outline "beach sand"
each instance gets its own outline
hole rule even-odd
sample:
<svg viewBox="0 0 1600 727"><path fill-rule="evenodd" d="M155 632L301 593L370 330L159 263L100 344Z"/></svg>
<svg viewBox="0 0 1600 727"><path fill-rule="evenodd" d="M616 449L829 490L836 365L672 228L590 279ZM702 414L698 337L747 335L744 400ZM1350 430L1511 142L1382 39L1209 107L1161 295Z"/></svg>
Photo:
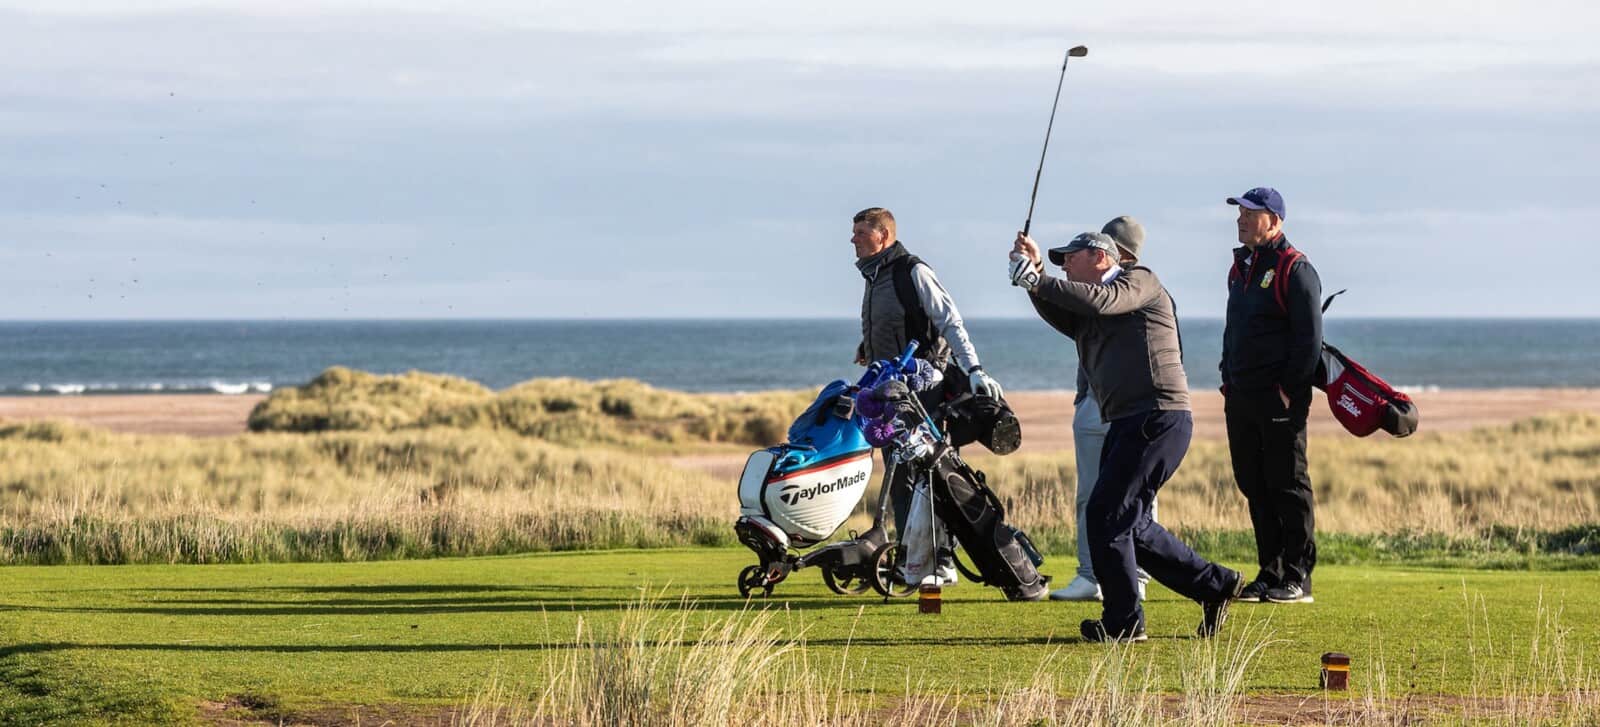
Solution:
<svg viewBox="0 0 1600 727"><path fill-rule="evenodd" d="M258 395L115 395L107 396L56 396L0 397L0 420L61 419L120 432L201 436L226 436L245 432L248 412L266 397ZM1499 389L1422 392L1413 395L1421 412L1421 432L1458 431L1480 426L1497 425L1542 413L1580 410L1600 413L1600 389ZM1011 393L1008 398L1023 421L1024 452L1044 452L1071 449L1072 392L1064 391ZM1225 435L1221 396L1212 390L1192 393L1196 421L1195 436L1202 439L1222 439ZM1311 435L1326 434L1340 431L1320 393L1312 407ZM1389 438L1379 432L1373 439Z"/></svg>
<svg viewBox="0 0 1600 727"><path fill-rule="evenodd" d="M182 434L194 436L226 436L245 432L247 416L254 406L264 399L265 395L179 394L151 394L146 395L0 397L0 420L25 420L58 419L120 432L148 434Z"/></svg>

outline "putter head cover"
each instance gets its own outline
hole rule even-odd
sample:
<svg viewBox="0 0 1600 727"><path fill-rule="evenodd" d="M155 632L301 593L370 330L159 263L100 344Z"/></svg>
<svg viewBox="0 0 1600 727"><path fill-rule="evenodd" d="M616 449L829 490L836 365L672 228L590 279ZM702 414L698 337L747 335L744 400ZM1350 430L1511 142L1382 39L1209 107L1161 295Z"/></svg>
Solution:
<svg viewBox="0 0 1600 727"><path fill-rule="evenodd" d="M881 399L885 404L892 407L895 403L909 399L911 395L911 390L906 383L898 378L892 378L878 385L874 390L874 395Z"/></svg>
<svg viewBox="0 0 1600 727"><path fill-rule="evenodd" d="M875 420L882 421L900 421L899 427L903 430L909 427L914 428L921 418L918 412L918 405L911 390L906 382L896 378L880 383L870 395L880 401L883 409Z"/></svg>

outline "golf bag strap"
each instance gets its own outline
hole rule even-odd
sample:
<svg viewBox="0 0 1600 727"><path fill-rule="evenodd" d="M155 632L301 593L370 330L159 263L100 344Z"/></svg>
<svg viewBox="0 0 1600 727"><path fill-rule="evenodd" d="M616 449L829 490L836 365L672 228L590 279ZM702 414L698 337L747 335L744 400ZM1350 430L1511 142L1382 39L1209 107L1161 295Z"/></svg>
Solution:
<svg viewBox="0 0 1600 727"><path fill-rule="evenodd" d="M916 256L907 254L897 259L891 272L896 295L903 310L907 339L916 341L920 344L915 355L919 358L929 359L934 353L938 335L916 291L912 276L915 266L927 264Z"/></svg>
<svg viewBox="0 0 1600 727"><path fill-rule="evenodd" d="M1274 297L1280 311L1287 313L1286 296L1289 279L1295 264L1305 257L1302 253L1291 246L1287 246L1279 256L1273 283Z"/></svg>
<svg viewBox="0 0 1600 727"><path fill-rule="evenodd" d="M1286 245L1284 250L1279 254L1274 271L1274 278L1272 284L1274 299L1280 311L1287 314L1286 295L1290 274L1295 264L1304 258L1304 254L1290 246ZM1229 271L1228 277L1229 287L1238 279L1248 283L1248 280L1240 269L1236 259ZM1328 302L1324 304L1324 311L1330 302L1333 296L1329 296Z"/></svg>

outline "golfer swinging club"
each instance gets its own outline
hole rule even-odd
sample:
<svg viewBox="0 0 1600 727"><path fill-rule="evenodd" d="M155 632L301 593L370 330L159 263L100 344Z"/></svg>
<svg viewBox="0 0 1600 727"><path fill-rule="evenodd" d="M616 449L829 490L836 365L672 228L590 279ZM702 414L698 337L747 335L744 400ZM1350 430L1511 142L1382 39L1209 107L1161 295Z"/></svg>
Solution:
<svg viewBox="0 0 1600 727"><path fill-rule="evenodd" d="M1014 241L1010 271L1011 283L1026 290L1041 319L1075 342L1080 360L1109 427L1094 488L1086 511L1091 560L1104 597L1102 618L1083 621L1079 629L1086 642L1147 640L1143 609L1136 595L1137 569L1142 568L1161 584L1201 604L1203 615L1197 634L1212 637L1224 623L1228 605L1244 585L1243 574L1204 559L1150 517L1156 492L1175 471L1188 451L1193 426L1174 301L1151 269L1138 264L1124 270L1115 241L1106 234L1088 231L1049 251L1050 260L1067 274L1065 279L1045 276L1038 245L1021 231Z"/></svg>

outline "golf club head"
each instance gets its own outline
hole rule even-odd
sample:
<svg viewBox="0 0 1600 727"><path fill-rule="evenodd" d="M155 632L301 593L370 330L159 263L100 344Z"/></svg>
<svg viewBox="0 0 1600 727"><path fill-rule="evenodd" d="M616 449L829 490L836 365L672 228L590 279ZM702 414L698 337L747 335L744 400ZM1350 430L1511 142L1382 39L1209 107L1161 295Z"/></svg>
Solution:
<svg viewBox="0 0 1600 727"><path fill-rule="evenodd" d="M1088 50L1086 46L1080 45L1070 48L1067 53L1069 57L1084 57L1088 54Z"/></svg>

